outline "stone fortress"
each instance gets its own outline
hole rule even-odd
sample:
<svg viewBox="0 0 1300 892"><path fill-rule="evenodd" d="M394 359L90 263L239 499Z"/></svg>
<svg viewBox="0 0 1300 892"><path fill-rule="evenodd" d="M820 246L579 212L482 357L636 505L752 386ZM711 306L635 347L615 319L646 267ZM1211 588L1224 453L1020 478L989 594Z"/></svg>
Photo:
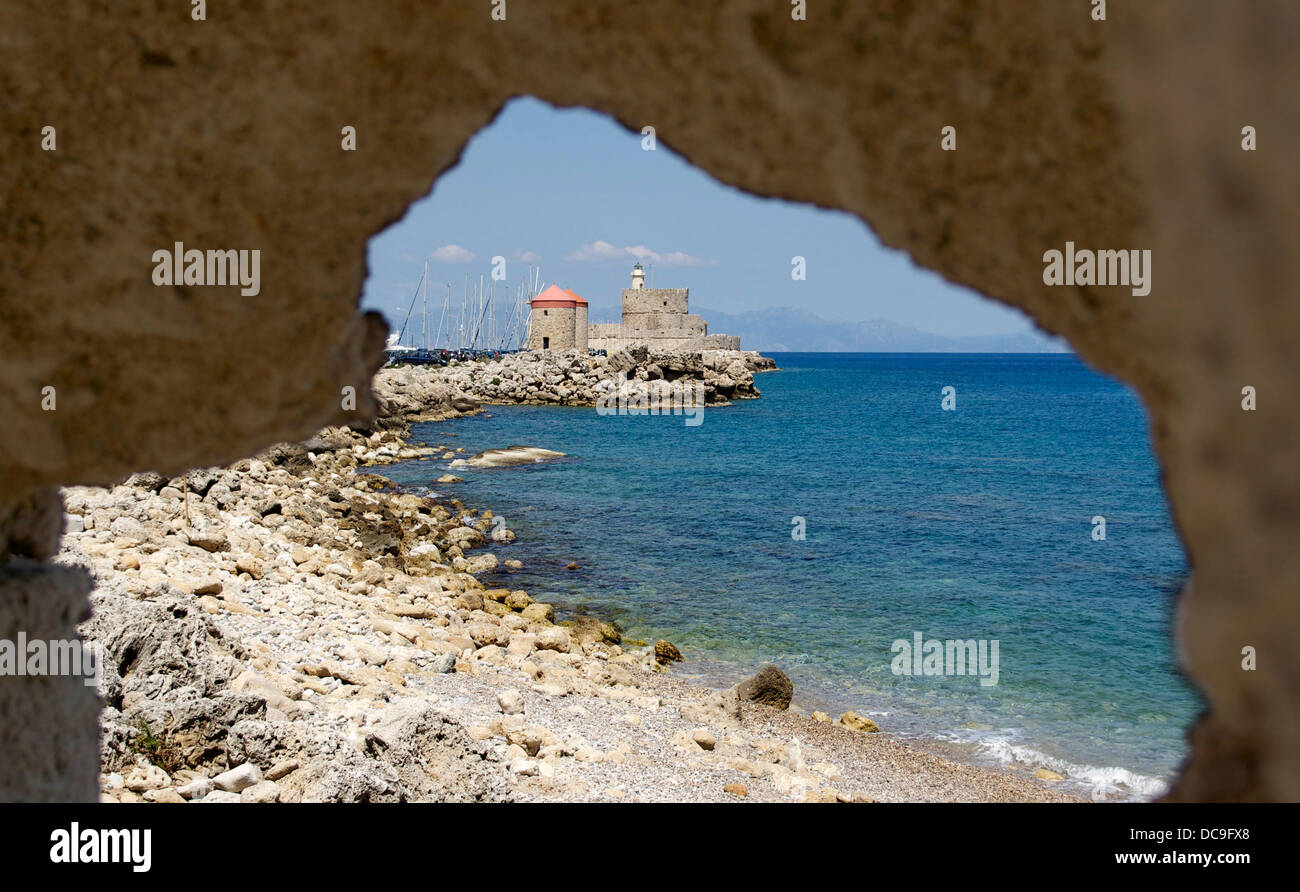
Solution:
<svg viewBox="0 0 1300 892"><path fill-rule="evenodd" d="M609 352L641 345L657 350L740 350L740 337L708 333L707 324L702 317L688 313L689 289L650 289L645 287L645 271L638 262L632 272L632 287L622 291L622 322L588 324L588 302L571 291L552 285L534 298L528 348L534 350L558 349L603 350Z"/></svg>

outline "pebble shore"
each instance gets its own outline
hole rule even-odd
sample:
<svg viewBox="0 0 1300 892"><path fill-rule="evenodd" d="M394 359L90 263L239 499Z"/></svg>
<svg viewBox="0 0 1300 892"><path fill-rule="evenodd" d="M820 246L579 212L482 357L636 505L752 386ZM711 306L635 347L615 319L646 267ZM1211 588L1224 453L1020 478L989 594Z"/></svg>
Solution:
<svg viewBox="0 0 1300 892"><path fill-rule="evenodd" d="M467 393L446 370L382 370L374 383L382 415L362 430L331 427L306 444L281 445L256 458L171 479L140 473L112 488L67 488L63 562L86 566L94 576L93 613L82 634L102 652L101 796L104 801L195 803L302 801L1077 801L1026 773L991 770L931 755L854 717L807 716L744 699L745 688L715 691L673 677L671 645L631 646L612 625L587 616L557 625L555 609L518 589L486 587L476 576L518 566L508 558L513 535L484 508L402 492L381 476L385 463L430 461L432 471L475 465L453 441L410 444L408 425L474 411L483 394Z"/></svg>

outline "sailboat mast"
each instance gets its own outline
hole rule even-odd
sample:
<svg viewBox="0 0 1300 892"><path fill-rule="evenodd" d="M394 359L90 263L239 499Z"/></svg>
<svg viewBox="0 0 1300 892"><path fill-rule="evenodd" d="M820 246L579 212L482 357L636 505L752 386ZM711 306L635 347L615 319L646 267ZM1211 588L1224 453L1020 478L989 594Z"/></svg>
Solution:
<svg viewBox="0 0 1300 892"><path fill-rule="evenodd" d="M457 343L457 350L463 349L464 345L464 324L466 307L469 297L469 285L468 274L466 271L464 279L462 299L459 309L458 316Z"/></svg>
<svg viewBox="0 0 1300 892"><path fill-rule="evenodd" d="M424 348L427 350L429 346L428 301L428 263L426 258L424 265L423 288L423 332Z"/></svg>
<svg viewBox="0 0 1300 892"><path fill-rule="evenodd" d="M445 283L447 288L447 295L444 300L444 304L440 318L439 327L434 342L434 348L437 350L442 339L442 333L445 326L450 294L450 283Z"/></svg>

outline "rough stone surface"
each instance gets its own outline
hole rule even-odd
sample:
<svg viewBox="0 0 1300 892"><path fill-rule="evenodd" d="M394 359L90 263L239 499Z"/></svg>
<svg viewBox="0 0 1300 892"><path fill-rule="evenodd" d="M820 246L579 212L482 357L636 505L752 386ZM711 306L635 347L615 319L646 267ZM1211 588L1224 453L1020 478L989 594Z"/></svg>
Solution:
<svg viewBox="0 0 1300 892"><path fill-rule="evenodd" d="M521 714L524 710L524 704L522 696L518 690L508 689L499 693L497 698L498 704L503 714L510 715L516 715Z"/></svg>
<svg viewBox="0 0 1300 892"><path fill-rule="evenodd" d="M367 383L386 332L380 319L356 312L368 238L403 214L513 94L602 110L633 130L653 122L659 139L726 184L854 213L923 266L1026 311L1044 328L1067 337L1087 362L1134 385L1147 405L1172 509L1197 575L1178 603L1178 633L1187 667L1210 701L1173 799L1300 799L1300 599L1298 417L1286 398L1300 378L1295 270L1300 134L1290 90L1300 79L1300 7L1289 1L1173 3L1112 4L1110 22L1091 22L1086 4L973 2L827 4L795 24L785 8L749 0L713 4L565 2L511 5L508 23L492 22L485 6L395 0L375 9L329 0L302 10L247 6L239 28L199 25L140 0L102 8L85 0L58 8L26 0L0 6L5 52L0 67L0 151L8 176L0 273L0 416L0 519L38 487L106 481L145 467L168 473L229 461L280 440L299 439L342 417L340 388L356 387L358 415L374 409ZM5 721L3 797L86 798L94 725L72 686L31 698L24 728ZM1154 290L1142 299L1121 288L1043 287L1041 254L1069 239L1082 246L1154 249ZM232 289L152 286L150 255L178 240L204 247L262 250L261 295L245 299ZM48 535L4 520L0 551L46 550ZM938 152L940 126L958 127L959 151ZM42 123L58 125L58 152L39 151ZM360 151L339 151L339 128L357 125ZM1241 126L1258 127L1260 151L1239 150ZM1258 388L1259 411L1240 411L1242 386ZM1257 672L1240 670L1242 646L1262 654ZM41 411L44 386L57 388L58 411ZM509 67L465 61L509 55ZM103 59L134 60L104 76ZM72 590L50 579L49 600Z"/></svg>
<svg viewBox="0 0 1300 892"><path fill-rule="evenodd" d="M787 675L775 665L764 665L754 676L737 685L736 692L741 700L749 701L781 709L788 709L793 696L793 684Z"/></svg>
<svg viewBox="0 0 1300 892"><path fill-rule="evenodd" d="M661 664L669 664L673 662L679 662L683 660L682 654L676 646L664 639L658 639L654 645L654 651L656 660Z"/></svg>
<svg viewBox="0 0 1300 892"><path fill-rule="evenodd" d="M212 779L214 786L219 790L226 792L239 793L262 782L261 774L256 765L248 762L218 775Z"/></svg>
<svg viewBox="0 0 1300 892"><path fill-rule="evenodd" d="M867 733L874 733L880 730L876 722L851 711L843 713L838 723L852 730Z"/></svg>
<svg viewBox="0 0 1300 892"><path fill-rule="evenodd" d="M636 346L604 356L589 356L583 351L545 351L515 354L435 369L435 376L453 389L471 395L476 402L499 404L607 405L616 398L641 400L648 406L704 406L728 405L734 399L752 399L760 396L753 374L777 368L774 360L751 351L727 350L679 350L651 353L646 346Z"/></svg>
<svg viewBox="0 0 1300 892"><path fill-rule="evenodd" d="M178 788L179 795L188 800L195 801L200 800L214 791L215 787L211 779L204 777L200 777Z"/></svg>

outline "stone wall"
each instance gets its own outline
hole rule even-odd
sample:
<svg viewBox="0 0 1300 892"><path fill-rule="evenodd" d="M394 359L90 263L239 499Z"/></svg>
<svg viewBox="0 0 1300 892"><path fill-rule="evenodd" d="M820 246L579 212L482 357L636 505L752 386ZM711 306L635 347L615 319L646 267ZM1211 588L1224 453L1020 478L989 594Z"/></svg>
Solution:
<svg viewBox="0 0 1300 892"><path fill-rule="evenodd" d="M588 331L589 327L588 318L589 306L585 304L579 304L575 307L574 316L574 336L573 347L581 352L586 352L588 348Z"/></svg>
<svg viewBox="0 0 1300 892"><path fill-rule="evenodd" d="M688 299L689 289L622 289L622 311L625 317L629 314L684 314L688 312Z"/></svg>
<svg viewBox="0 0 1300 892"><path fill-rule="evenodd" d="M580 0L510 5L508 21L492 21L488 4L394 0L372 7L330 0L299 8L251 4L201 23L157 3L15 0L0 6L0 152L7 176L0 254L0 536L14 553L52 553L40 512L13 510L33 493L61 483L104 483L141 468L169 474L228 461L372 411L368 382L388 333L382 319L357 312L368 239L407 212L509 98L523 94L606 113L634 132L653 124L659 140L726 185L852 213L921 266L1025 311L1046 331L1065 336L1090 365L1133 386L1145 402L1170 504L1197 576L1177 602L1177 633L1188 671L1211 703L1172 799L1300 799L1300 550L1300 418L1287 399L1300 383L1295 245L1300 244L1300 126L1291 92L1300 80L1300 6L1289 0L1111 3L1109 22L1092 21L1089 4L987 0L810 4L808 21L792 22L787 6L751 0L698 4ZM31 733L5 730L0 763L4 797L93 799L94 725L82 692L24 681L0 684L0 717L24 716ZM1044 287L1042 253L1069 240L1084 247L1153 249L1155 282L1149 296L1109 287ZM260 249L261 293L249 298L228 287L153 286L151 254L178 241L203 248ZM44 626L41 597L67 606L66 628L85 598L55 579L34 579L41 596L5 600L8 628ZM1241 151L1242 126L1258 129L1258 151ZM1258 411L1241 411L1241 388L1258 389ZM958 151L940 150L941 127L956 128ZM44 125L57 128L57 152L40 150ZM1241 671L1244 646L1258 649L1258 671ZM357 151L340 149L342 127L356 127ZM356 387L357 412L341 408L341 388ZM57 390L57 411L41 407L48 386ZM508 67L476 61L509 55Z"/></svg>
<svg viewBox="0 0 1300 892"><path fill-rule="evenodd" d="M632 313L624 312L622 327L624 336L632 337L682 337L701 336L707 333L707 325L701 316L693 314L669 313Z"/></svg>
<svg viewBox="0 0 1300 892"><path fill-rule="evenodd" d="M657 351L702 350L740 350L740 338L735 336L721 335L685 335L648 338L643 336L631 337L588 337L588 348L613 352L619 350L628 350L638 346L647 346Z"/></svg>
<svg viewBox="0 0 1300 892"><path fill-rule="evenodd" d="M562 350L575 348L575 311L574 307L547 307L533 309L530 319L530 330L528 345L530 349L538 350L545 349Z"/></svg>

